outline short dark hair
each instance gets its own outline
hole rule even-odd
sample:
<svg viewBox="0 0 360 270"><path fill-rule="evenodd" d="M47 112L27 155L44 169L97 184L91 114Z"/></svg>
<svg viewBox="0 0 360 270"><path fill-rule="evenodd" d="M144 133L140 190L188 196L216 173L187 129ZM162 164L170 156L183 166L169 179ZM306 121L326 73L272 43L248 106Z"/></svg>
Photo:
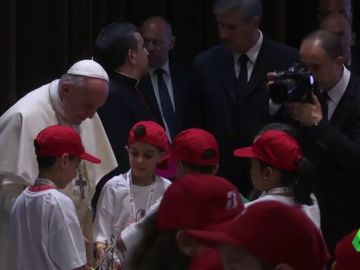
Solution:
<svg viewBox="0 0 360 270"><path fill-rule="evenodd" d="M112 70L125 63L126 58L129 50L130 49L136 50L138 45L137 39L135 38L134 33L139 31L133 24L124 22L123 23L117 22L113 22L108 25L102 29L97 38L95 43L94 54L94 60L100 63L107 71Z"/></svg>
<svg viewBox="0 0 360 270"><path fill-rule="evenodd" d="M325 50L326 54L332 59L336 59L337 57L342 56L344 55L341 40L336 34L328 31L322 30L318 30L313 32L312 32L303 39L303 41L310 40L319 40L320 42L321 47Z"/></svg>
<svg viewBox="0 0 360 270"><path fill-rule="evenodd" d="M135 248L129 261L130 269L144 270L163 269L180 270L187 269L190 265L192 258L182 253L178 246L176 238L177 231L168 231L162 232L157 229L157 211L151 215L147 217L142 225L143 233L142 238L138 245Z"/></svg>
<svg viewBox="0 0 360 270"><path fill-rule="evenodd" d="M205 166L207 165L200 165L190 164L185 162L181 162L185 165L188 166L191 172L199 173L204 174L212 174L216 166L211 165Z"/></svg>
<svg viewBox="0 0 360 270"><path fill-rule="evenodd" d="M57 157L49 157L37 156L37 161L39 169L39 171L43 170L44 169L48 169L52 167L55 163L57 159Z"/></svg>
<svg viewBox="0 0 360 270"><path fill-rule="evenodd" d="M213 10L215 14L219 14L227 12L232 10L239 9L246 18L261 17L262 15L262 2L259 0L216 0L214 4L214 6Z"/></svg>

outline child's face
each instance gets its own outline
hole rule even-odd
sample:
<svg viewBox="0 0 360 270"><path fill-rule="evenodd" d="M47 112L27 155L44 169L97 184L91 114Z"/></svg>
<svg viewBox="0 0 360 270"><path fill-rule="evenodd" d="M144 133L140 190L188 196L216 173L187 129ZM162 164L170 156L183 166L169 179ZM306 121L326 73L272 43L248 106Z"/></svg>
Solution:
<svg viewBox="0 0 360 270"><path fill-rule="evenodd" d="M226 270L263 270L265 269L262 265L258 258L253 255L244 249L240 247L233 246L227 245L221 245L220 250L224 268Z"/></svg>
<svg viewBox="0 0 360 270"><path fill-rule="evenodd" d="M132 144L128 147L129 160L130 166L134 175L135 176L141 178L152 177L156 168L156 167L161 160L163 153L159 149L152 145L140 142L136 142Z"/></svg>
<svg viewBox="0 0 360 270"><path fill-rule="evenodd" d="M250 170L252 183L255 189L261 191L265 190L265 176L263 175L263 171L261 170L259 161L256 159L251 159L251 163Z"/></svg>

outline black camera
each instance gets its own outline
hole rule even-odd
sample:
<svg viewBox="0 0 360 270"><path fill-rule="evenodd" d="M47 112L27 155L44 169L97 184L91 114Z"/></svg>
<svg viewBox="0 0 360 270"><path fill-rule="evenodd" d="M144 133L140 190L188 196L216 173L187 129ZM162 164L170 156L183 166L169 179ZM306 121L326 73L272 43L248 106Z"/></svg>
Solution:
<svg viewBox="0 0 360 270"><path fill-rule="evenodd" d="M286 71L277 72L271 83L268 86L269 95L272 101L277 104L282 104L286 102L290 102L311 103L312 99L311 94L312 92L316 92L317 87L313 76L308 70L299 63L295 63Z"/></svg>

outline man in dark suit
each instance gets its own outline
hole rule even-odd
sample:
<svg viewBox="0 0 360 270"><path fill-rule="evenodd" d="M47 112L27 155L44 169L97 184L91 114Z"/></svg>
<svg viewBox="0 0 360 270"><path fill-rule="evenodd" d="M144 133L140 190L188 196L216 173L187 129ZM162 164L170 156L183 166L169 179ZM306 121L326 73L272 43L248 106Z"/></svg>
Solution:
<svg viewBox="0 0 360 270"><path fill-rule="evenodd" d="M146 74L148 70L148 53L145 47L144 41L140 33L134 25L127 23L119 23L115 22L108 25L101 31L96 40L95 47L95 58L108 71L109 77L109 96L106 102L99 112L99 114L118 162L118 167L112 174L125 173L129 168L128 155L125 146L127 145L130 128L138 121L154 119L153 113L140 92L137 87L140 78Z"/></svg>
<svg viewBox="0 0 360 270"><path fill-rule="evenodd" d="M174 48L176 40L175 36L173 36L170 24L163 17L157 16L147 18L142 24L140 30L145 42L147 48L149 52L149 65L150 69L148 74L142 78L139 84L139 88L145 98L152 108L156 117L156 121L164 126L169 136L170 140L180 131L184 128L184 111L186 108L186 103L189 97L189 73L186 68L176 65L171 61L169 61L169 53Z"/></svg>
<svg viewBox="0 0 360 270"><path fill-rule="evenodd" d="M312 151L312 158L316 163L318 171L317 195L321 214L322 231L331 251L337 242L348 233L359 227L360 221L357 208L360 195L360 173L358 169L360 162L360 79L345 67L341 41L336 34L321 30L312 33L303 39L300 49L300 58L302 62L314 76L324 98L323 108L318 98L314 95L311 103L286 103L286 110L290 117L299 123L300 129Z"/></svg>
<svg viewBox="0 0 360 270"><path fill-rule="evenodd" d="M219 174L233 182L246 196L251 191L252 187L248 176L249 164L246 160L236 159L233 155L234 149L251 144L255 134L267 120L268 110L268 95L266 89L266 75L269 71L286 69L299 59L296 50L272 41L264 36L259 28L262 12L262 5L260 0L216 0L214 7L214 11L218 25L219 33L224 44L212 48L200 54L194 61L194 85L193 90L198 95L193 106L199 109L190 117L196 121L195 125L199 125L216 136L221 149Z"/></svg>

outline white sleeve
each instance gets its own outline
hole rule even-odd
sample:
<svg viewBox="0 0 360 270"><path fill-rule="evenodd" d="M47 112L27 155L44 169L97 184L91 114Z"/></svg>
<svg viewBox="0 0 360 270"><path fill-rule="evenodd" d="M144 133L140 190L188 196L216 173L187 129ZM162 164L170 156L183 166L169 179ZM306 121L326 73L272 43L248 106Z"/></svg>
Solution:
<svg viewBox="0 0 360 270"><path fill-rule="evenodd" d="M126 227L121 233L121 238L127 250L127 253L131 252L136 245L141 241L143 234L143 227L142 225L147 219L150 216L158 210L161 200L161 198L155 202L146 212L145 216L135 223L133 223Z"/></svg>
<svg viewBox="0 0 360 270"><path fill-rule="evenodd" d="M94 222L93 230L93 234L94 242L106 242L110 243L112 234L112 226L114 211L115 195L114 191L109 182L107 182L104 186L100 194L98 202L96 214Z"/></svg>
<svg viewBox="0 0 360 270"><path fill-rule="evenodd" d="M72 269L80 267L87 263L85 244L85 242L75 210L73 203L70 199L61 201L62 206L57 205L51 213L50 224L49 226L54 229L49 232L49 254L53 261L58 265L60 269Z"/></svg>

